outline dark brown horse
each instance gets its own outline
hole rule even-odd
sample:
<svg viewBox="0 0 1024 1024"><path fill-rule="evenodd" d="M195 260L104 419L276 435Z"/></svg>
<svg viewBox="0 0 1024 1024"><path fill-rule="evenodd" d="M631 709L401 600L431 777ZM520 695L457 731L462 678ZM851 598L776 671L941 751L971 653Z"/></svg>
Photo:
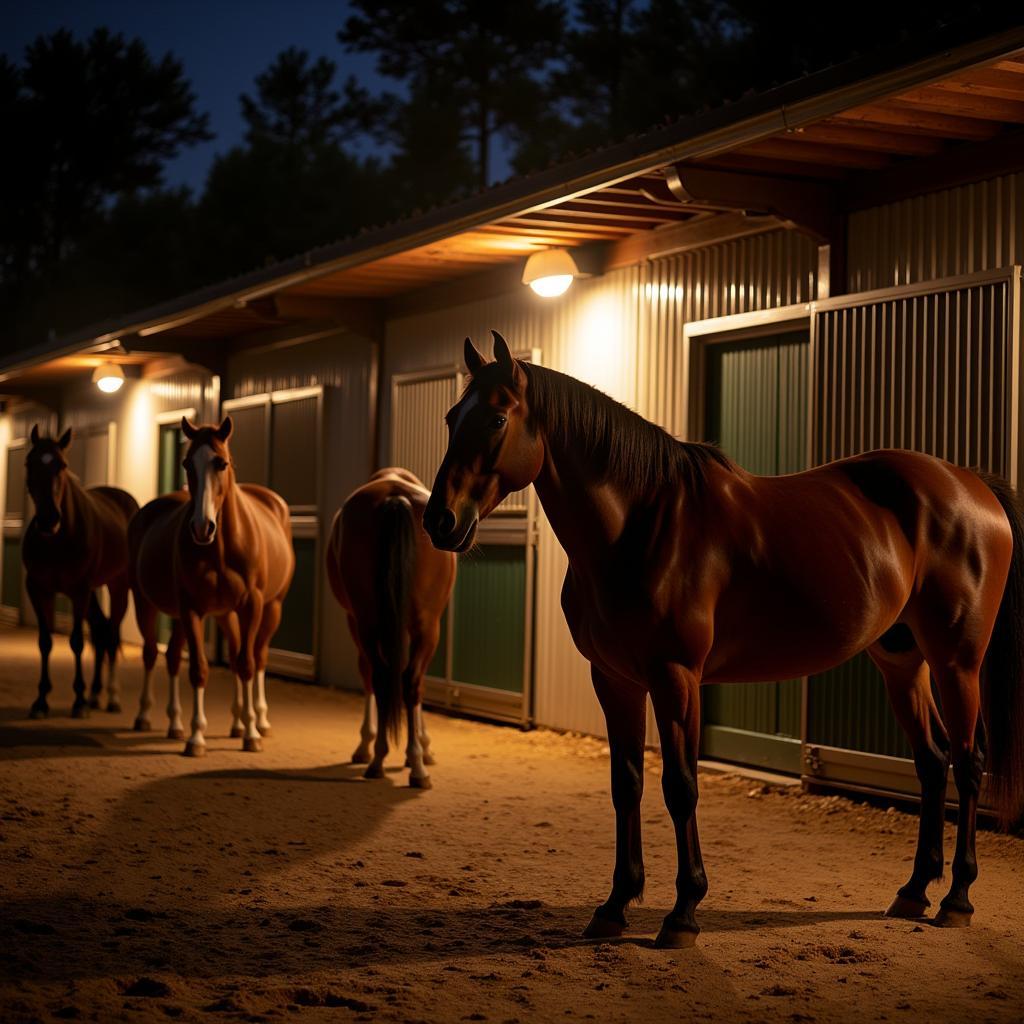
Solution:
<svg viewBox="0 0 1024 1024"><path fill-rule="evenodd" d="M438 646L441 619L455 581L456 556L435 549L421 526L429 493L415 475L405 469L389 468L376 472L367 483L351 494L334 518L326 564L332 589L348 616L348 624L359 653L359 666L364 685L365 705L360 744L353 755L352 763L368 763L367 778L382 778L389 734L397 741L403 703L408 717L406 763L410 770L410 786L429 789L431 782L424 766L434 764L422 716L423 676ZM375 701L379 727L374 723Z"/></svg>
<svg viewBox="0 0 1024 1024"><path fill-rule="evenodd" d="M270 642L280 622L282 606L294 573L295 562L288 507L280 496L263 486L236 483L228 443L233 423L229 416L218 426L195 426L183 417L182 429L189 442L184 461L189 489L159 497L142 508L131 528L133 590L140 630L143 634L146 677L136 728L148 728L149 680L157 657L156 628L158 611L177 619L168 646L168 669L171 680L170 736L182 731L176 689L183 644L188 645L190 679L194 692L192 731L183 753L196 757L206 753L204 699L208 665L204 647L203 620L212 614L227 639L231 664L242 687L241 721L244 751L261 750L260 720L265 721L264 677ZM258 690L255 704L253 696L254 678Z"/></svg>
<svg viewBox="0 0 1024 1024"><path fill-rule="evenodd" d="M73 621L70 643L75 659L73 718L85 716L87 708L82 662L84 619L88 616L95 659L90 705L99 708L103 665L108 664L108 712L121 711L115 665L120 642L120 626L126 611L129 590L127 532L128 522L139 507L128 492L107 486L84 489L69 468L64 455L73 437L70 427L56 440L40 437L37 426L33 426L26 464L27 486L36 510L26 530L22 546L22 559L27 573L26 588L38 621L41 668L38 696L29 712L36 719L48 715L47 695L52 688L49 673L56 593L65 594L71 601ZM105 585L109 589L110 619L102 613L94 591Z"/></svg>
<svg viewBox="0 0 1024 1024"><path fill-rule="evenodd" d="M919 841L912 875L888 910L893 916L918 917L925 913L927 885L943 874L943 821L948 764L952 760L960 811L950 890L934 922L965 926L973 913L967 890L976 877L975 817L986 754L992 789L1006 821L1024 810L1024 515L1007 485L925 455L902 451L879 451L781 478L751 476L711 446L682 443L585 384L553 371L515 361L501 337L495 334L496 362L487 364L467 338L465 356L473 381L448 416L450 443L436 480L424 524L437 546L461 552L472 544L477 525L506 494L532 483L570 562L561 600L576 646L591 663L594 686L607 717L618 846L611 895L595 912L587 936L621 934L626 906L642 894L644 879L640 832L646 693L652 698L661 741L664 797L676 831L679 864L676 902L658 937L659 946L689 946L699 930L693 914L707 890L695 819L701 683L782 679L817 673L866 649L884 677L891 702L913 748L922 794ZM979 713L983 661L985 667L984 714ZM929 675L939 692L941 714L933 698Z"/></svg>

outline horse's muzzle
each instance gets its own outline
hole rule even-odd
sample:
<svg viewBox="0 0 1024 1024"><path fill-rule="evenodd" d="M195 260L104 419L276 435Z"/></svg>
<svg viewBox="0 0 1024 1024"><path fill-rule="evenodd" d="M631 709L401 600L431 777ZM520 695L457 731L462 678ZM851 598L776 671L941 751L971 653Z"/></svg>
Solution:
<svg viewBox="0 0 1024 1024"><path fill-rule="evenodd" d="M479 520L475 513L462 528L454 511L446 507L437 510L428 506L427 512L424 518L424 527L436 549L461 553L473 545Z"/></svg>
<svg viewBox="0 0 1024 1024"><path fill-rule="evenodd" d="M202 546L206 546L212 543L215 537L217 528L215 522L211 520L207 520L201 524L197 524L194 520L190 524L190 528L193 540L198 544Z"/></svg>

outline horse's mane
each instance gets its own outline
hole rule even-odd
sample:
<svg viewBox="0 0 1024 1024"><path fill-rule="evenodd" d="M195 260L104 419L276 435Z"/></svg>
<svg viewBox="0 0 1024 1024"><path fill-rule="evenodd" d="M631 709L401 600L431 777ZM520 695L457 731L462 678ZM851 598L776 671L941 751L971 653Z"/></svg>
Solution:
<svg viewBox="0 0 1024 1024"><path fill-rule="evenodd" d="M532 364L520 363L528 379L527 398L531 419L561 448L578 453L599 472L601 478L616 483L638 497L670 484L682 485L688 492L696 492L706 483L708 466L714 463L732 472L734 466L728 456L713 444L679 442L662 429L590 385L562 373Z"/></svg>

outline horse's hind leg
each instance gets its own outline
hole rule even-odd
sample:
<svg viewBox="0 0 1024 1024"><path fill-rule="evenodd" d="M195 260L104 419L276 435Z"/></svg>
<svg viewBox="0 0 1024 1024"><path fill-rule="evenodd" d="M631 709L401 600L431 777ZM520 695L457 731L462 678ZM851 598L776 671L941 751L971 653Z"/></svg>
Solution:
<svg viewBox="0 0 1024 1024"><path fill-rule="evenodd" d="M584 933L585 938L606 938L621 935L627 924L623 911L631 902L642 897L645 881L642 847L640 808L644 782L644 750L646 727L646 693L639 687L629 682L614 682L592 667L594 687L606 717L611 763L611 791L616 820L616 852L611 893L607 901L598 907Z"/></svg>
<svg viewBox="0 0 1024 1024"><path fill-rule="evenodd" d="M256 670L254 690L254 708L256 716L256 728L262 737L266 738L272 736L272 728L268 714L269 709L266 693L266 668L268 660L270 643L280 624L282 613L282 601L276 600L265 605L259 631L256 638L255 649Z"/></svg>
<svg viewBox="0 0 1024 1024"><path fill-rule="evenodd" d="M70 638L70 646L74 656L75 668L73 687L75 698L71 713L73 718L82 718L88 714L88 703L85 696L85 681L82 666L82 655L84 648L84 622L91 592L86 588L71 594L73 623Z"/></svg>
<svg viewBox="0 0 1024 1024"><path fill-rule="evenodd" d="M969 899L969 889L978 874L975 844L977 807L985 760L985 733L979 714L980 686L978 669L966 671L956 666L949 666L935 672L952 751L953 773L959 797L957 836L952 866L952 883L949 892L942 900L934 924L948 927L965 927L970 924L974 909Z"/></svg>
<svg viewBox="0 0 1024 1024"><path fill-rule="evenodd" d="M103 665L108 645L109 623L100 606L97 595L94 591L90 593L87 609L87 620L89 624L90 643L94 653L94 670L90 693L89 705L91 709L99 709L101 705L100 697L103 689Z"/></svg>
<svg viewBox="0 0 1024 1024"><path fill-rule="evenodd" d="M110 614L108 625L106 655L108 675L108 699L106 711L117 712L121 711L119 682L117 674L117 657L120 649L121 633L121 624L127 611L129 588L127 577L121 577L107 585L110 598Z"/></svg>
<svg viewBox="0 0 1024 1024"><path fill-rule="evenodd" d="M949 757L949 743L932 695L929 670L909 631L904 628L886 635L882 643L869 648L869 654L883 675L889 697L897 718L909 740L921 789L920 815L917 847L911 877L900 890L886 913L890 917L921 918L930 904L926 894L928 885L943 875L943 833Z"/></svg>
<svg viewBox="0 0 1024 1024"><path fill-rule="evenodd" d="M373 744L377 734L376 707L372 682L372 667L359 641L358 628L353 616L349 613L348 622L350 633L358 651L358 667L364 690L364 710L360 733L360 741L351 758L351 764L367 764L371 762Z"/></svg>
<svg viewBox="0 0 1024 1024"><path fill-rule="evenodd" d="M240 629L236 612L230 612L217 620L219 626L228 646L228 662L233 671L236 663L241 642L240 637ZM231 707L232 721L229 733L230 738L241 738L244 734L244 728L242 718L243 690L241 678L236 674L234 678L235 688L233 702Z"/></svg>
<svg viewBox="0 0 1024 1024"><path fill-rule="evenodd" d="M138 710L133 729L140 732L149 731L151 727L150 712L153 705L152 678L158 655L156 636L157 632L157 611L136 588L134 593L136 621L143 640L143 659L144 675Z"/></svg>
<svg viewBox="0 0 1024 1024"><path fill-rule="evenodd" d="M53 644L52 637L54 622L54 592L40 585L31 575L27 577L26 588L35 613L38 625L38 646L41 658L41 667L37 697L30 710L30 717L34 719L46 717L49 711L47 696L52 688L49 672L49 659Z"/></svg>

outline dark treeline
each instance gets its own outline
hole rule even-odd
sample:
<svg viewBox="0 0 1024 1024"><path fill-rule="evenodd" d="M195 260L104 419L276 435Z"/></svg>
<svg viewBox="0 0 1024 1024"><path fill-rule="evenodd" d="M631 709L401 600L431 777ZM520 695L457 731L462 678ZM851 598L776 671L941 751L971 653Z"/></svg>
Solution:
<svg viewBox="0 0 1024 1024"><path fill-rule="evenodd" d="M120 314L476 191L494 182L496 161L522 174L785 81L977 11L964 3L862 1L832 24L820 3L765 4L754 0L441 0L356 0L338 34L338 61L285 49L240 98L245 141L214 159L201 194L166 187L163 167L185 147L211 138L207 120L178 60L102 28L84 40L63 31L38 39L20 55L0 56L0 123L4 125L5 156L0 163L0 342L5 348L40 343L49 335ZM343 69L347 53L373 54L378 72L393 87L373 93Z"/></svg>

